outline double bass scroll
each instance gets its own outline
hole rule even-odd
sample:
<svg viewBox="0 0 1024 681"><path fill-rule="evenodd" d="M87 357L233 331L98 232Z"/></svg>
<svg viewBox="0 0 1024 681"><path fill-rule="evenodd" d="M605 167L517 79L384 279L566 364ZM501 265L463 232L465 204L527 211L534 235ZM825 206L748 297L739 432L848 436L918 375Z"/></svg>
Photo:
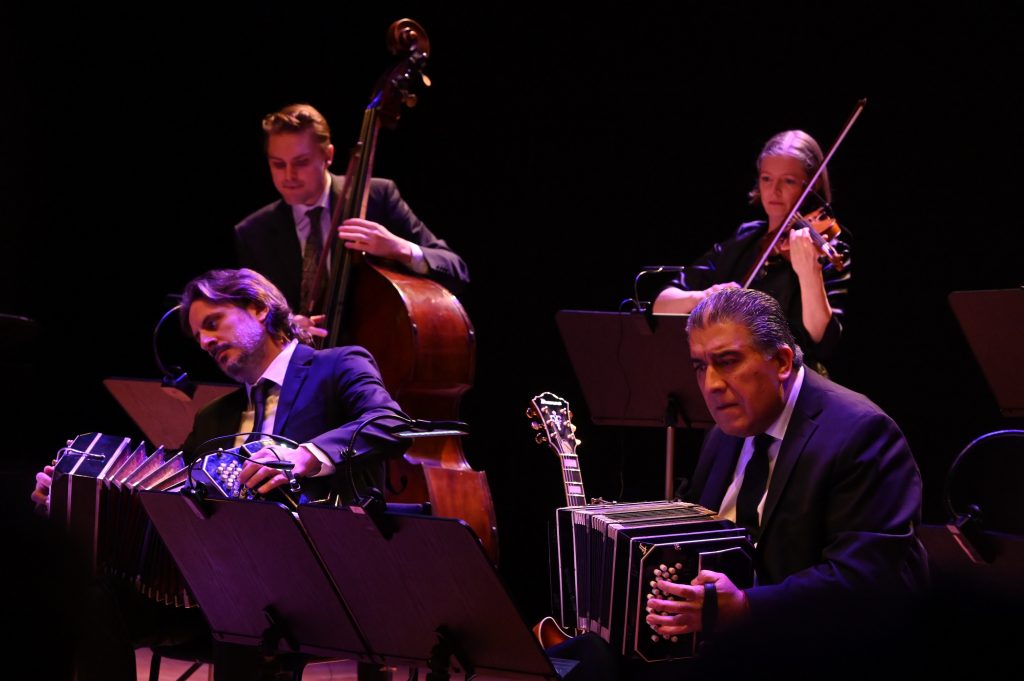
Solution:
<svg viewBox="0 0 1024 681"><path fill-rule="evenodd" d="M379 365L385 386L407 414L416 419L456 420L462 395L472 386L476 348L474 327L458 299L442 285L371 256L351 250L336 238L330 252L334 267L326 295L326 305L320 308L327 317L328 334L324 347L355 343L368 349ZM498 558L496 521L486 473L474 471L466 462L458 437L417 439L405 457L389 461L386 496L390 501L416 503L430 500L435 515L462 519L474 529L494 563ZM360 135L350 157L342 197L332 205L332 229L351 218L365 218L369 199L375 147L380 127L395 128L403 107L414 105L417 96L410 90L417 82L430 85L423 72L429 53L429 40L421 26L408 18L394 22L388 30L388 47L399 59L379 80L364 114ZM326 250L318 272L326 272Z"/></svg>

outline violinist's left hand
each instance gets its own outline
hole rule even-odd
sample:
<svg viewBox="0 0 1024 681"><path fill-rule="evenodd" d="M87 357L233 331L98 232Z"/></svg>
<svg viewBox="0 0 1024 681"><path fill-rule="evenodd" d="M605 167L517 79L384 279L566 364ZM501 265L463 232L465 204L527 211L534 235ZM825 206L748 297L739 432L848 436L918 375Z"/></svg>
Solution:
<svg viewBox="0 0 1024 681"><path fill-rule="evenodd" d="M396 261L407 266L411 265L413 254L412 243L392 233L385 227L379 223L357 218L345 220L338 228L338 237L345 241L345 247L354 250L363 251L372 255Z"/></svg>
<svg viewBox="0 0 1024 681"><path fill-rule="evenodd" d="M808 278L820 278L822 266L819 260L822 254L809 232L809 228L793 229L788 235L791 264L793 269L801 280Z"/></svg>

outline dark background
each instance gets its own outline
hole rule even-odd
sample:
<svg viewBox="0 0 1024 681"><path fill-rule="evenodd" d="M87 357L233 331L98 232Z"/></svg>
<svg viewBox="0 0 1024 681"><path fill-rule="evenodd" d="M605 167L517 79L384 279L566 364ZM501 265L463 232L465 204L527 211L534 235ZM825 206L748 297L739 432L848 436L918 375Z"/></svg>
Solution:
<svg viewBox="0 0 1024 681"><path fill-rule="evenodd" d="M559 308L616 310L643 264L688 262L758 212L745 202L760 145L780 129L804 128L828 148L861 96L868 106L830 165L836 212L854 247L854 281L841 357L831 364L835 379L873 398L903 427L924 475L926 520L942 523L941 486L951 459L974 436L1015 423L1002 418L946 300L950 291L1017 287L1023 283L1019 213L1022 103L1020 9L986 3L956 12L897 15L886 5L853 7L841 14L801 5L756 11L731 5L594 2L558 9L558 3L511 3L466 7L450 3L307 3L304 11L256 1L214 17L210 5L175 2L116 11L91 4L59 12L43 6L1 10L0 45L4 90L0 139L1 312L35 319L38 331L29 341L8 333L2 360L8 387L3 469L6 495L19 509L26 504L32 476L71 435L92 430L142 437L100 383L108 376L158 377L149 345L154 324L186 281L210 267L235 265L230 226L276 196L261 151L260 117L292 101L309 101L328 117L340 153L354 141L371 86L389 62L382 37L390 21L407 15L421 22L434 44L428 71L435 84L379 143L375 174L394 178L416 213L468 261L474 281L462 300L476 327L479 353L475 384L462 403L473 433L464 443L471 464L489 475L498 513L503 574L529 621L546 612L545 523L563 500L557 458L534 443L523 409L543 389L565 396L575 407L586 492L612 499L650 499L662 494L662 432L593 425L554 324ZM168 337L164 353L200 379L221 380L212 364L185 341ZM678 471L692 467L700 432L680 437Z"/></svg>

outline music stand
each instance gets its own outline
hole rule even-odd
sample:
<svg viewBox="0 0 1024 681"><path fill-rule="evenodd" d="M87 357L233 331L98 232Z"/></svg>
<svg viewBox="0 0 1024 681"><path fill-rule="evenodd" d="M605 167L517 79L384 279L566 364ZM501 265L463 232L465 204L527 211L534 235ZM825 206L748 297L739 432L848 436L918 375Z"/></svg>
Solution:
<svg viewBox="0 0 1024 681"><path fill-rule="evenodd" d="M104 385L153 445L162 445L168 449L179 449L191 431L196 413L212 401L235 390L240 389L238 385L203 383L197 384L194 398L186 401L172 396L162 385L161 380L120 378L108 378L103 380Z"/></svg>
<svg viewBox="0 0 1024 681"><path fill-rule="evenodd" d="M479 678L558 679L558 674L525 625L472 531L460 520L385 513L372 517L358 508L305 505L298 508L298 519L281 504L255 501L204 500L198 503L181 494L146 492L141 495L143 504L206 615L216 640L323 657L347 657L370 663L429 666L437 678L446 678L450 658L454 656L462 670Z"/></svg>
<svg viewBox="0 0 1024 681"><path fill-rule="evenodd" d="M593 420L600 425L664 427L666 431L665 467L665 499L673 496L675 428L705 428L715 425L697 385L690 361L685 327L688 315L649 316L641 312L617 312L562 310L556 313L556 321Z"/></svg>
<svg viewBox="0 0 1024 681"><path fill-rule="evenodd" d="M1002 415L1008 417L1024 417L1024 317L1024 288L999 290L955 291L949 294L949 301L963 332L995 398Z"/></svg>
<svg viewBox="0 0 1024 681"><path fill-rule="evenodd" d="M364 661L376 661L294 517L283 504L210 499L197 502L184 494L161 492L141 492L141 502L182 573L208 621L215 641L252 646L267 645L273 650L322 656L351 656Z"/></svg>
<svg viewBox="0 0 1024 681"><path fill-rule="evenodd" d="M449 655L455 655L468 677L473 672L477 678L558 678L558 674L521 617L474 532L461 520L416 515L384 514L375 520L357 508L305 505L298 508L299 518L334 581L344 594L356 622L360 625L372 647L386 662L428 666L431 659L446 665Z"/></svg>

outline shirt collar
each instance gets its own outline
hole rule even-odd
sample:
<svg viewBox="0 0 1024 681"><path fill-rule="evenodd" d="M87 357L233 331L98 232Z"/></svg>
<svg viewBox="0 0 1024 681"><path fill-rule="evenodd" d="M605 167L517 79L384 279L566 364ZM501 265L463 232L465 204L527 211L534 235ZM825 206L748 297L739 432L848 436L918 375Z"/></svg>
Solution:
<svg viewBox="0 0 1024 681"><path fill-rule="evenodd" d="M804 378L805 370L804 366L800 366L794 379L783 410L777 419L767 428L765 432L780 441L784 439L796 403L801 389Z"/></svg>
<svg viewBox="0 0 1024 681"><path fill-rule="evenodd" d="M259 380L267 380L273 383L279 387L283 385L288 366L296 348L298 343L297 339L292 339L273 360L261 376ZM251 395L252 385L246 384L247 393Z"/></svg>
<svg viewBox="0 0 1024 681"><path fill-rule="evenodd" d="M328 210L330 193L333 183L332 176L328 173L325 187L321 195L316 203L312 205L307 205L303 204L290 206L292 211L294 223L297 227L306 219L306 215L308 211L314 208L319 207L323 208L325 213Z"/></svg>

